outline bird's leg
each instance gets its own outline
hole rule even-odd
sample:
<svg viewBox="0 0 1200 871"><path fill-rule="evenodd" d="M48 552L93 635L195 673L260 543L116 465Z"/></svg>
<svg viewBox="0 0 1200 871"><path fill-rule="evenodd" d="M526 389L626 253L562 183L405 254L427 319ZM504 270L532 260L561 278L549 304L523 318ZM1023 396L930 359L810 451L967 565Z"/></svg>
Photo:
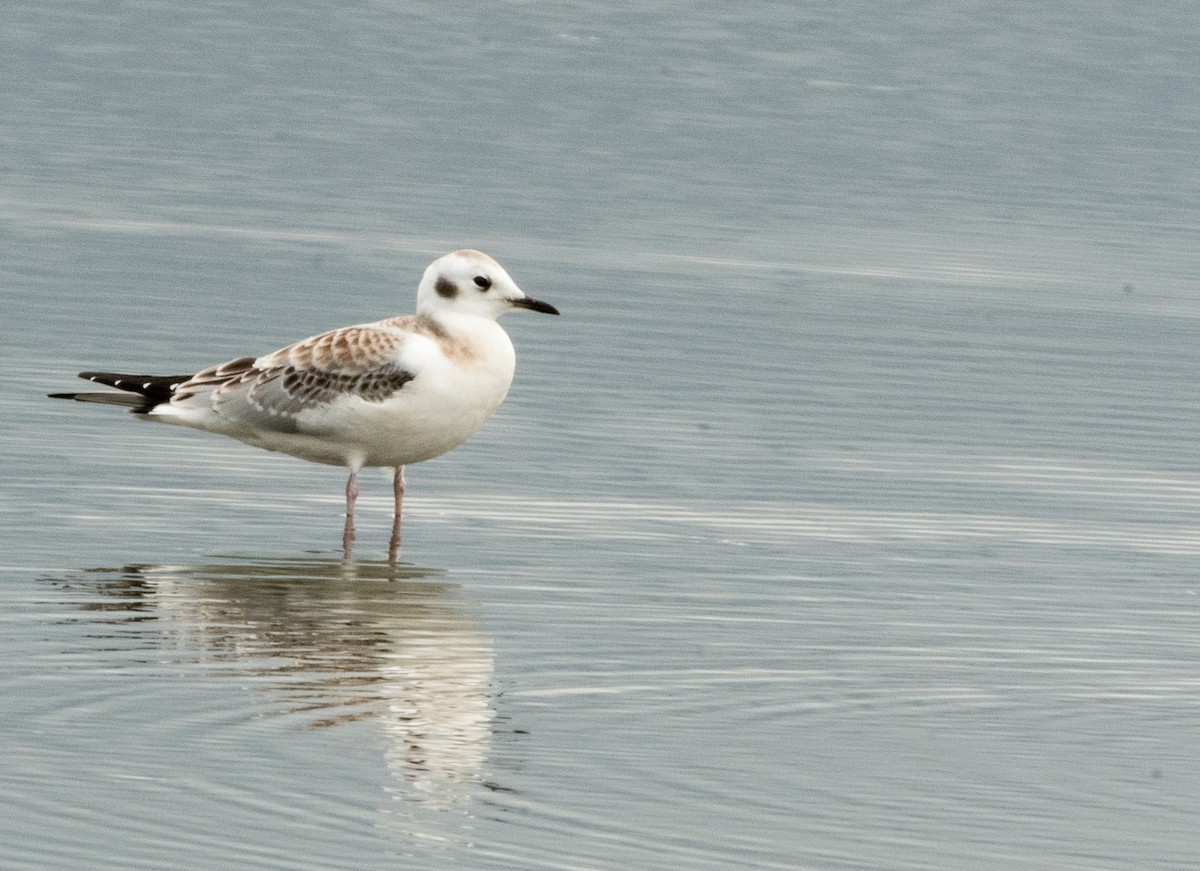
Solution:
<svg viewBox="0 0 1200 871"><path fill-rule="evenodd" d="M357 479L357 470L351 470L349 474L345 488L346 504L346 517L352 517L355 504L358 496Z"/></svg>
<svg viewBox="0 0 1200 871"><path fill-rule="evenodd" d="M355 535L353 512L358 493L356 478L358 473L351 469L345 488L346 500L346 508L343 535L343 552L346 559L350 559Z"/></svg>
<svg viewBox="0 0 1200 871"><path fill-rule="evenodd" d="M404 466L396 466L393 481L394 503L394 511L391 537L389 543L389 561L394 561L399 553L401 541L401 520L403 497L405 489Z"/></svg>
<svg viewBox="0 0 1200 871"><path fill-rule="evenodd" d="M393 482L394 504L394 518L398 519L401 518L403 498L405 491L405 485L404 466L399 466L395 468Z"/></svg>
<svg viewBox="0 0 1200 871"><path fill-rule="evenodd" d="M355 537L355 529L352 516L347 515L344 522L343 537L342 542L344 559L348 561L352 559L352 550Z"/></svg>

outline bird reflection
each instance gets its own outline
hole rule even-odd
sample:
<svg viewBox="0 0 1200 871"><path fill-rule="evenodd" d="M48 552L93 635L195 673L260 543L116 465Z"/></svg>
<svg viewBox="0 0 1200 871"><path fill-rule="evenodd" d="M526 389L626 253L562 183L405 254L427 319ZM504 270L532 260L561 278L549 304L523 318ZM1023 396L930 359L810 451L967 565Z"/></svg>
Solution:
<svg viewBox="0 0 1200 871"><path fill-rule="evenodd" d="M152 614L166 644L194 657L198 652L227 667L232 676L264 679L275 714L304 717L312 728L329 728L360 721L378 722L387 737L386 759L398 798L448 808L461 804L481 784L495 713L492 705L493 649L452 585L428 579L443 573L399 564L318 559L284 561L239 559L192 567L146 566L96 570L99 590L118 600L80 603L86 610L122 610L140 620Z"/></svg>

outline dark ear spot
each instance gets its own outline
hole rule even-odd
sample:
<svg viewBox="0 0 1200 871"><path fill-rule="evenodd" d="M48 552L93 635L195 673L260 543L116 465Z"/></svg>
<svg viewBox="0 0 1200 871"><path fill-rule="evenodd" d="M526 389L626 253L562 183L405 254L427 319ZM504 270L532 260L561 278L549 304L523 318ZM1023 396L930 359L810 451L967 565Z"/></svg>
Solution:
<svg viewBox="0 0 1200 871"><path fill-rule="evenodd" d="M437 280L435 287L437 293L442 297L446 299L453 299L458 293L458 289L456 285L444 276L440 276Z"/></svg>

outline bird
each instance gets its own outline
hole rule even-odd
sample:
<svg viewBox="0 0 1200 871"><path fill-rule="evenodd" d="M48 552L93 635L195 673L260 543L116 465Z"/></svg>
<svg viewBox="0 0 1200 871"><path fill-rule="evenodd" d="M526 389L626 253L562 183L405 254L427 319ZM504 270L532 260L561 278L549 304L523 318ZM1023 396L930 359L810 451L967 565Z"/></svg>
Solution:
<svg viewBox="0 0 1200 871"><path fill-rule="evenodd" d="M459 249L438 258L426 268L417 289L416 313L326 331L261 356L235 359L185 375L146 375L85 371L79 377L120 391L51 393L50 398L121 406L145 420L202 430L312 462L347 468L343 549L348 558L352 550L358 473L365 467L393 468L394 513L389 558L399 553L405 466L441 456L464 442L480 428L506 397L515 372L515 349L497 318L516 309L559 315L556 307L526 295L497 261L479 250Z"/></svg>

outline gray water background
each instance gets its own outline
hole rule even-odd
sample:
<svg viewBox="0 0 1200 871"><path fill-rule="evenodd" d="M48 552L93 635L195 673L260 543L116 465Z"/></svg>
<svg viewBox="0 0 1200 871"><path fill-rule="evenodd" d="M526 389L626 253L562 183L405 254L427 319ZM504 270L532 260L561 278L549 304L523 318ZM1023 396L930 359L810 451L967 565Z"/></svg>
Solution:
<svg viewBox="0 0 1200 871"><path fill-rule="evenodd" d="M1189 4L760 3L200 4L9 2L0 32L0 302L4 317L0 491L0 865L7 869L371 869L424 868L1183 869L1200 867L1200 676L1197 219L1200 214L1200 21ZM175 372L272 349L323 329L410 311L418 275L433 256L466 244L492 252L527 292L560 306L563 317L511 316L519 372L507 404L472 442L410 471L405 550L399 567L383 564L389 509L387 480L368 476L360 506L358 563L340 560L341 473L198 434L145 425L113 410L45 401L85 367Z"/></svg>

